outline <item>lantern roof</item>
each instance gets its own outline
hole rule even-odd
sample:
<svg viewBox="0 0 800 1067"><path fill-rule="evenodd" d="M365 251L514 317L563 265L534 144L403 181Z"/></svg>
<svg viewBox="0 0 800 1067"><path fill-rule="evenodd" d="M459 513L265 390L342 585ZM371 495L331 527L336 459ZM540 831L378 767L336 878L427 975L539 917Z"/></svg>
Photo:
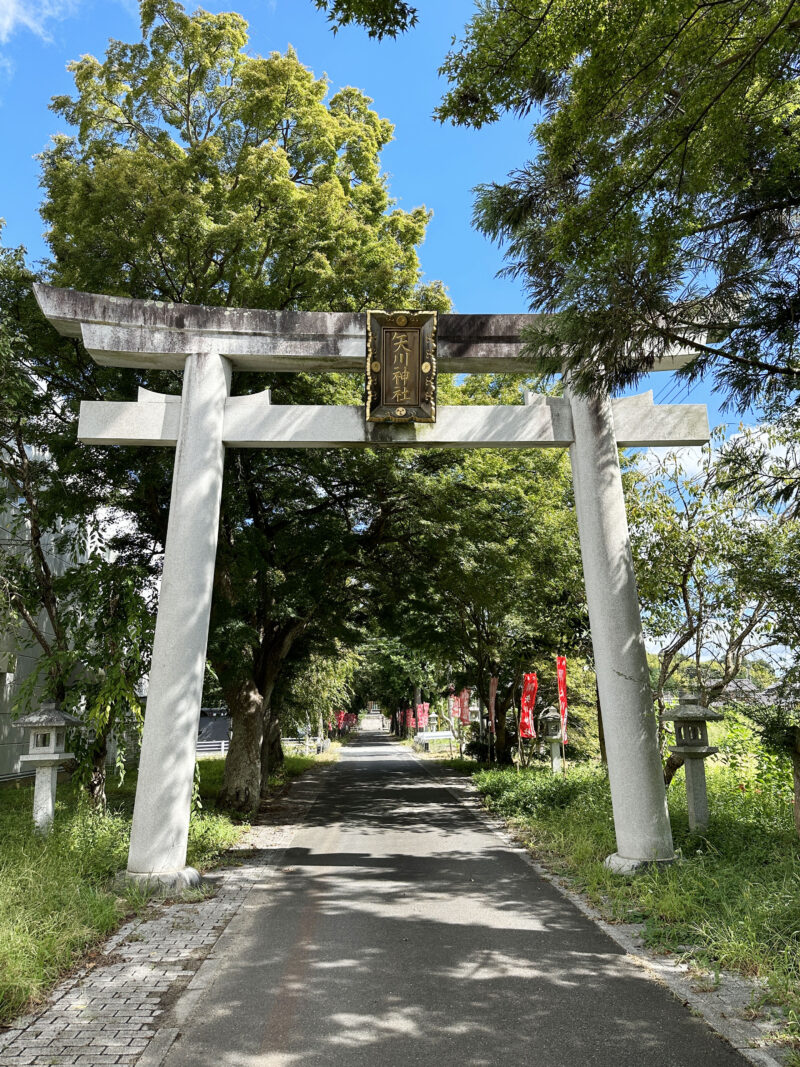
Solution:
<svg viewBox="0 0 800 1067"><path fill-rule="evenodd" d="M27 728L52 727L58 727L76 725L81 725L81 719L62 711L60 705L54 701L44 704L36 711L15 720L15 726Z"/></svg>
<svg viewBox="0 0 800 1067"><path fill-rule="evenodd" d="M685 722L710 721L720 721L724 719L724 714L712 710L699 702L700 698L694 694L680 694L678 705L670 709L666 709L663 715L664 721Z"/></svg>

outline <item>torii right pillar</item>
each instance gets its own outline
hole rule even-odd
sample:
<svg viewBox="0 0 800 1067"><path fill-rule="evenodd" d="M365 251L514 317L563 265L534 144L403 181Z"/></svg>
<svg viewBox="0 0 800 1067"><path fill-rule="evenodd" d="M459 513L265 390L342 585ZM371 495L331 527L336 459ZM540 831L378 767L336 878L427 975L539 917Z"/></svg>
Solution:
<svg viewBox="0 0 800 1067"><path fill-rule="evenodd" d="M618 851L605 859L606 866L617 872L630 872L647 863L672 861L674 853L641 620L611 401L607 396L583 398L566 389L572 412L574 438L570 448L576 510L600 704L603 725Z"/></svg>

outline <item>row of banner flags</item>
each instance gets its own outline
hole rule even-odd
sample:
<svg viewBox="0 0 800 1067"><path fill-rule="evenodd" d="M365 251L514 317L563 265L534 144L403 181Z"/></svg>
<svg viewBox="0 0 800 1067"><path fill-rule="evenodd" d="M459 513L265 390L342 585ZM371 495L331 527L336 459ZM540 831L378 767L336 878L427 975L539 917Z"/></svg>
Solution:
<svg viewBox="0 0 800 1067"><path fill-rule="evenodd" d="M457 719L465 724L469 724L470 720L470 689L464 688L459 695L453 694L449 697L449 714L451 719Z"/></svg>
<svg viewBox="0 0 800 1067"><path fill-rule="evenodd" d="M538 689L538 680L536 672L524 673L520 709L520 737L524 739L533 739L537 737L534 726L536 701ZM567 704L566 657L558 656L556 660L559 710L561 721L561 732L564 745L568 744L567 729L568 708ZM470 724L470 689L464 688L458 695L452 694L449 699L449 710L451 719L458 719L464 724ZM488 711L490 733L495 735L495 707L498 684L498 677L492 677L490 681Z"/></svg>
<svg viewBox="0 0 800 1067"><path fill-rule="evenodd" d="M341 710L340 710L336 712L336 727L340 730L346 727L352 727L357 725L358 721L358 714Z"/></svg>
<svg viewBox="0 0 800 1067"><path fill-rule="evenodd" d="M405 728L417 728L424 729L428 727L430 703L421 703L416 706L416 715L414 709L410 707L403 711Z"/></svg>

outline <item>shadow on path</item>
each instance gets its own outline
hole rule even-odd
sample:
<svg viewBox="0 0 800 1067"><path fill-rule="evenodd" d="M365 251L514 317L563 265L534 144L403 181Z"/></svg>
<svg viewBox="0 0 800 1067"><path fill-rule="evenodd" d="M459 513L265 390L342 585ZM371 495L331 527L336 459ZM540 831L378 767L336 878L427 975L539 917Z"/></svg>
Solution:
<svg viewBox="0 0 800 1067"><path fill-rule="evenodd" d="M368 735L344 749L341 760L326 773L318 798L277 867L258 883L218 944L213 978L165 1062L169 1065L334 1065L382 1067L417 1064L435 1067L532 1064L559 1067L575 1064L627 1067L689 1067L745 1064L741 1057L626 958L621 949L508 848L411 755L384 735Z"/></svg>

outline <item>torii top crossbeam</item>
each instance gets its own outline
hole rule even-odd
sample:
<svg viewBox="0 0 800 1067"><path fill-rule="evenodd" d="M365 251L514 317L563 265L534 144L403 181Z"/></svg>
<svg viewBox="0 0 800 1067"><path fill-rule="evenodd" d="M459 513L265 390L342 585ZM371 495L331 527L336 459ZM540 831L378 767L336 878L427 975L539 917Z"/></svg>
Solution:
<svg viewBox="0 0 800 1067"><path fill-rule="evenodd" d="M62 334L81 338L94 360L103 365L148 369L182 369L188 355L212 352L227 359L233 371L310 372L364 372L367 326L367 313L297 312L215 308L113 297L39 285L34 290L44 313ZM566 447L574 440L570 404L563 398L533 397L527 406L440 407L436 424L376 425L365 422L361 406L273 406L267 393L226 399L222 440L229 447L546 447ZM437 354L438 369L446 372L523 373L537 370L536 361L523 355L522 329L542 315L439 315ZM137 403L83 402L78 437L86 444L176 445L180 412L176 398L140 391ZM704 405L653 405L652 393L612 401L617 442L620 447L701 444L709 438ZM658 371L675 370L691 358L691 353L677 351L657 364Z"/></svg>
<svg viewBox="0 0 800 1067"><path fill-rule="evenodd" d="M98 295L36 284L35 295L45 315L62 335L80 337L98 364L140 368L181 369L187 353L212 350L229 359L235 371L331 371L364 373L367 313L275 311L198 306ZM437 364L446 373L521 373L537 371L536 360L523 356L522 330L547 316L532 314L439 314ZM658 362L657 370L671 371L683 366L692 355L679 351Z"/></svg>

